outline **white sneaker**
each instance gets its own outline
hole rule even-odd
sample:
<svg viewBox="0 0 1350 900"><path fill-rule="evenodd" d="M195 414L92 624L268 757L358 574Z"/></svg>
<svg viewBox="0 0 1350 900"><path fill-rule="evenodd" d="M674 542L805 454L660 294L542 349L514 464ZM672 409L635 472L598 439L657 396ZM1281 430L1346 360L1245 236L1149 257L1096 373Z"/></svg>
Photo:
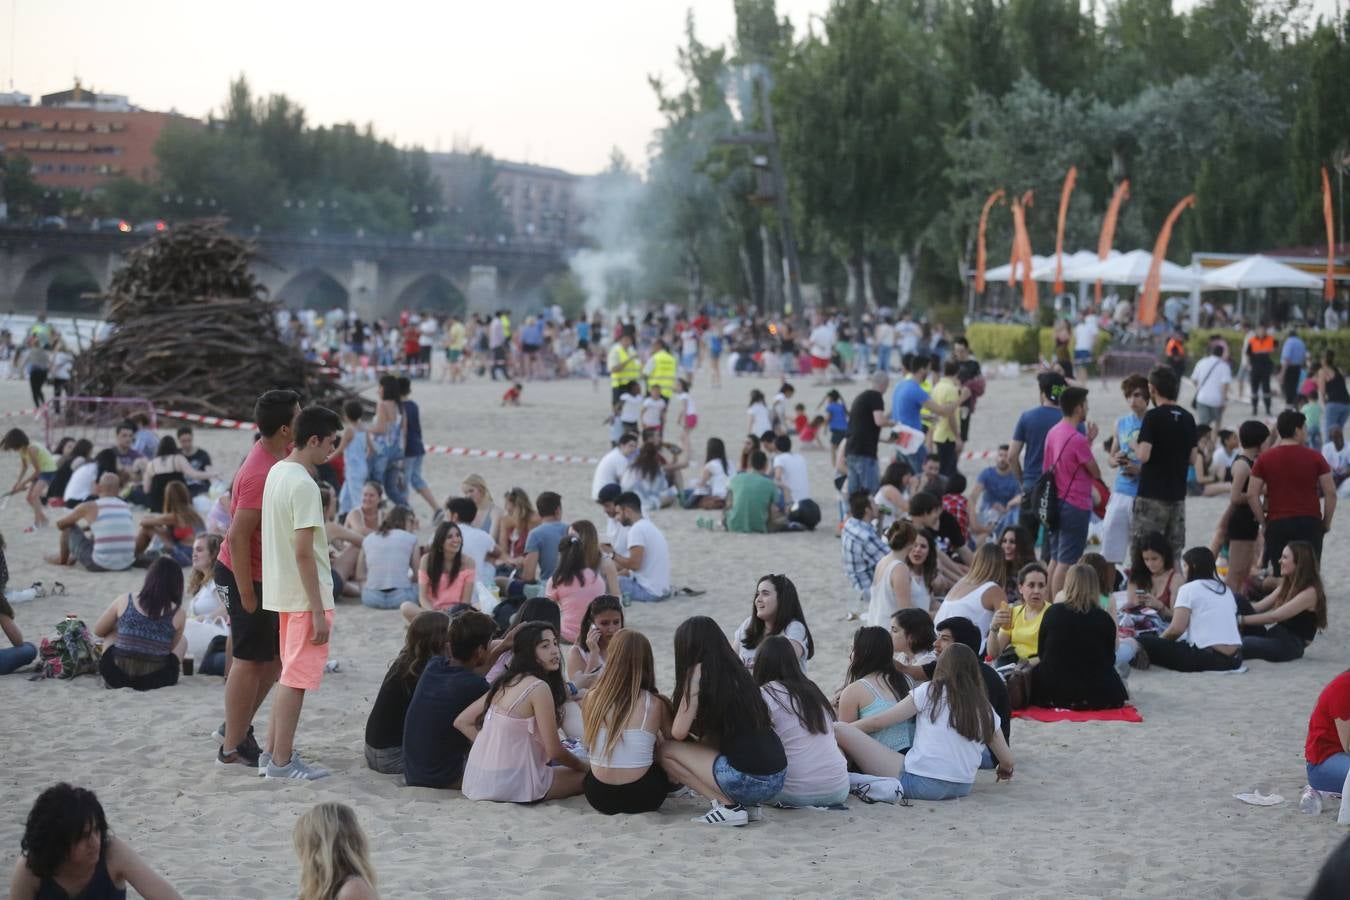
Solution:
<svg viewBox="0 0 1350 900"><path fill-rule="evenodd" d="M274 760L271 752L263 750L259 752L258 769L257 773L259 777L265 777ZM295 755L293 750L293 756Z"/></svg>
<svg viewBox="0 0 1350 900"><path fill-rule="evenodd" d="M725 807L714 801L710 810L702 816L692 818L691 822L722 826L743 826L748 824L749 818L746 809L739 805Z"/></svg>
<svg viewBox="0 0 1350 900"><path fill-rule="evenodd" d="M317 766L311 766L299 758L298 754L293 752L290 762L284 766L278 766L273 763L269 763L266 772L267 779L316 780L329 777L331 773L327 770Z"/></svg>
<svg viewBox="0 0 1350 900"><path fill-rule="evenodd" d="M856 773L850 773L850 793L865 803L874 803L881 802L891 804L898 804L904 799L903 791L898 779L863 775Z"/></svg>

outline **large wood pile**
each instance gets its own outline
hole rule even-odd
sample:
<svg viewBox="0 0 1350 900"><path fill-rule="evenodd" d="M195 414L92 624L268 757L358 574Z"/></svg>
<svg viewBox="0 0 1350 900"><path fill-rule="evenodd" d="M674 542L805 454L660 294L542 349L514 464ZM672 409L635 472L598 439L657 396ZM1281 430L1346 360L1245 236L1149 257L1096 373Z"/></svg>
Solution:
<svg viewBox="0 0 1350 900"><path fill-rule="evenodd" d="M305 403L321 403L335 409L353 394L303 357L299 349L283 340L276 322L277 305L253 276L250 265L256 253L252 244L228 234L219 220L206 220L177 226L127 254L125 265L113 276L105 301L111 333L75 358L74 385L79 395L147 398L157 407L248 420L256 397L269 388L297 389Z"/></svg>

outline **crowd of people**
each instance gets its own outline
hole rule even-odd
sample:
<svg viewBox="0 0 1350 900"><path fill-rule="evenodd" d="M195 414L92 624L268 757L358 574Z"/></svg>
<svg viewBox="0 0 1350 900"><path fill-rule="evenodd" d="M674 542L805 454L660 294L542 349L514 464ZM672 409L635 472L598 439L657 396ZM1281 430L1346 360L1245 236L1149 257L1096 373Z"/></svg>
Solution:
<svg viewBox="0 0 1350 900"><path fill-rule="evenodd" d="M71 439L49 450L14 428L0 442L22 459L13 493L25 493L40 529L48 506L64 506L56 563L104 572L146 566L142 588L116 597L92 628L104 644L99 667L107 686L150 690L173 685L194 659L227 676L216 763L224 770L290 780L321 780L331 772L294 750L306 694L322 684L340 599L400 613L408 628L368 714L365 764L412 786L460 790L468 800L529 803L581 795L601 814L654 812L672 797L702 797L701 824L741 826L762 819L765 807L837 807L852 795L866 802L940 801L970 795L982 768L1012 778L1011 718L1026 705L1097 711L1127 705L1131 670L1231 671L1251 660L1296 661L1328 623L1319 561L1350 462L1337 401L1346 388L1328 352L1308 394L1302 357L1277 417L1253 377L1253 415L1231 431L1221 426L1232 378L1219 347L1194 370L1191 410L1182 404L1183 377L1169 364L1119 383L1128 413L1108 425L1090 417L1087 360L1076 355L1039 373L1034 401L971 479L961 469L984 376L966 341L905 319L875 323L875 367L847 343L847 323L819 317L798 344L786 326L769 347L735 345L743 328L681 317L618 328L606 352L598 325L528 318L512 346L506 315L454 333L460 367L473 365L480 336L490 374L543 379L571 333L591 375L612 380L603 422L610 448L595 467L590 494L604 520L567 516L559 491L506 490L498 504L484 479L472 474L442 503L421 476L422 424L409 376L383 375L372 419L358 402L328 411L282 389L262 394L253 411L258 439L215 505L203 494L217 472L188 429L157 439L148 422L127 421L107 449ZM758 578L743 622L688 617L673 634L674 686L665 694L655 680L654 649L627 611L693 590L676 587L669 544L652 513L688 509L702 527L740 534L817 530L833 505L846 585L840 617L857 623L844 681L823 692L809 676L816 647L796 585L786 574ZM15 896L42 896L37 885L107 878L153 896L177 896L107 831L92 795L78 797L61 852L27 856L15 872ZM701 463L690 457L698 419L693 377L705 361L716 371L778 373L777 391L750 390L740 454L708 436ZM373 897L374 880L354 818L338 807L296 825L301 861L345 846L344 863L312 862L328 881L313 896ZM1305 809L1338 792L1350 766L1350 684L1343 675L1321 695L1309 729ZM1223 496L1226 509L1209 541L1187 540L1187 499ZM408 318L400 363L428 365L441 331ZM366 354L359 320L336 322L338 353ZM425 500L435 533L423 547L413 494ZM811 468L829 470L834 503L812 490ZM1309 420L1312 395L1329 439L1324 447ZM10 610L0 606L0 627L22 647ZM791 379L822 388L814 410ZM265 731L253 727L267 697L274 698ZM865 377L851 402L839 389Z"/></svg>

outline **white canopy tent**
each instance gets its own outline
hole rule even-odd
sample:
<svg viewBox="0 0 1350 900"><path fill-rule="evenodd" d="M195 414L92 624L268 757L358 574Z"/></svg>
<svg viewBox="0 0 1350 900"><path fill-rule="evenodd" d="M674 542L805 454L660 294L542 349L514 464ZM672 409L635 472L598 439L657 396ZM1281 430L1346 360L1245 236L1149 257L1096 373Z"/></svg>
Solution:
<svg viewBox="0 0 1350 900"><path fill-rule="evenodd" d="M1081 250L1071 253L1066 253L1063 258L1063 277L1065 281L1090 281L1096 279L1083 277L1082 272L1102 262L1095 251ZM1034 280L1040 282L1051 282L1055 281L1056 259L1054 255L1042 256L1033 254L1031 274ZM1006 281L1012 268L1008 263L986 271L986 281L991 282ZM1121 256L1120 251L1112 250L1108 257L1108 261ZM1021 275L1021 266L1019 262L1016 270L1019 280Z"/></svg>
<svg viewBox="0 0 1350 900"><path fill-rule="evenodd" d="M1147 279L1152 262L1152 254L1144 250L1134 250L1093 266L1086 267L1077 273L1084 280L1100 280L1106 283L1142 286ZM1166 292L1190 292L1201 285L1201 276L1164 259L1161 266L1161 277L1160 290Z"/></svg>
<svg viewBox="0 0 1350 900"><path fill-rule="evenodd" d="M1203 275L1201 289L1205 291L1222 290L1259 290L1273 288L1298 288L1310 290L1321 290L1324 279L1261 255L1253 255L1217 269L1211 270Z"/></svg>
<svg viewBox="0 0 1350 900"><path fill-rule="evenodd" d="M1014 268L1013 264L1005 264L985 271L986 282L1006 282ZM1053 270L1054 258L1034 255L1032 259L1032 272L1033 278L1045 265L1048 260ZM1022 266L1020 260L1015 267L1016 280L1020 281L1022 276ZM1050 279L1053 279L1053 271Z"/></svg>

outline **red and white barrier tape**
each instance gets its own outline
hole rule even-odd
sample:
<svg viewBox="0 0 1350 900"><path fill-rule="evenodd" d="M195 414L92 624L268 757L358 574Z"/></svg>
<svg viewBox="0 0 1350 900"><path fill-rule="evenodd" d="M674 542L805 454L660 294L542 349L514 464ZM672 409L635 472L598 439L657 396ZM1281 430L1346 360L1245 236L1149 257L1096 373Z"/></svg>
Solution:
<svg viewBox="0 0 1350 900"><path fill-rule="evenodd" d="M4 413L0 413L0 418L8 418L24 416L40 416L46 414L47 406L39 407L38 408L19 410Z"/></svg>
<svg viewBox="0 0 1350 900"><path fill-rule="evenodd" d="M371 366L340 367L328 366L320 367L318 371L325 374L352 375L372 375L384 372L392 372L401 374L416 373L430 370L431 365L422 363L405 365Z"/></svg>
<svg viewBox="0 0 1350 900"><path fill-rule="evenodd" d="M965 451L959 456L963 460L985 460L997 458L997 451L985 450L983 451Z"/></svg>
<svg viewBox="0 0 1350 900"><path fill-rule="evenodd" d="M574 455L522 452L430 445L425 448L428 454L438 454L476 458L497 459L507 461L534 461L594 465L599 462L598 458ZM252 431L255 427L253 423L213 416L162 409L155 409L158 415L192 422L214 427Z"/></svg>

